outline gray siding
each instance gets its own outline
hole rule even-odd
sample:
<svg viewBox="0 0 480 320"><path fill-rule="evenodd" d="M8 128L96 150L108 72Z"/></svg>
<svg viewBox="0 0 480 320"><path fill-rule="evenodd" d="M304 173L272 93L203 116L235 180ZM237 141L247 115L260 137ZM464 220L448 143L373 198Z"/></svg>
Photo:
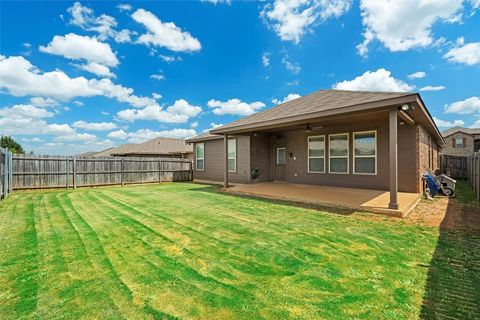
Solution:
<svg viewBox="0 0 480 320"><path fill-rule="evenodd" d="M272 162L271 157L271 136L264 134L259 134L257 135L252 135L251 138L251 168L258 168L260 174L257 179L252 180L253 183L258 182L262 182L271 181L271 171L272 167L271 166Z"/></svg>
<svg viewBox="0 0 480 320"><path fill-rule="evenodd" d="M341 124L332 124L308 133L301 129L275 132L280 138L273 140L269 133L237 137L237 172L229 175L231 182L244 183L270 181L274 180L275 158L275 147L286 146L287 153L286 181L292 183L375 189L389 190L389 145L388 117L376 116L375 118L359 121L351 119ZM418 192L417 185L418 174L417 167L417 160L418 154L417 145L416 126L405 125L399 125L398 132L398 175L399 191L406 192ZM377 130L377 175L367 175L353 174L353 132ZM349 133L349 174L334 174L328 173L328 134L345 133ZM194 178L202 180L223 181L224 166L223 139L205 141L205 171L194 171ZM326 173L308 173L307 142L307 136L326 135ZM257 166L260 170L260 178L250 181L250 171Z"/></svg>
<svg viewBox="0 0 480 320"><path fill-rule="evenodd" d="M224 177L224 152L223 139L216 139L214 140L209 140L205 141L205 171L200 171L194 170L194 179L200 180L219 181L223 181ZM231 172L229 174L229 180L234 183L250 183L250 136L237 136L237 169L235 173Z"/></svg>
<svg viewBox="0 0 480 320"><path fill-rule="evenodd" d="M281 132L282 138L276 141L277 145L284 143L287 148L287 154L294 154L287 156L287 182L305 184L313 184L346 187L352 187L378 189L383 189L387 190L389 187L389 171L388 124L385 122L373 123L344 125L308 133L303 130L293 131ZM399 126L399 191L410 192L416 192L416 187L415 126ZM377 175L363 175L353 174L353 131L377 130ZM349 159L349 174L334 174L328 173L328 134L339 133L344 133L349 132L349 142L350 146ZM307 136L326 135L326 173L308 173L307 142Z"/></svg>

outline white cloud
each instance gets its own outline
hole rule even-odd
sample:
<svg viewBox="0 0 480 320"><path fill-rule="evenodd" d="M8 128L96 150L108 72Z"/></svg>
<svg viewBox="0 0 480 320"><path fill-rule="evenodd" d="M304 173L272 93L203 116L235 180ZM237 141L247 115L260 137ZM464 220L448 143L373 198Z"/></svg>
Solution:
<svg viewBox="0 0 480 320"><path fill-rule="evenodd" d="M137 131L133 132L125 132L124 130L120 130L112 132L107 135L109 138L116 139L127 139L128 142L133 143L139 143L159 137L182 138L186 138L194 136L197 134L195 130L191 129L176 128L170 130L156 131L149 129L141 129Z"/></svg>
<svg viewBox="0 0 480 320"><path fill-rule="evenodd" d="M203 130L203 133L209 132L209 131L219 127L223 126L223 124L218 124L214 122L211 122L210 125L210 127Z"/></svg>
<svg viewBox="0 0 480 320"><path fill-rule="evenodd" d="M161 106L156 103L148 106L142 109L128 109L122 110L117 113L117 117L121 120L127 121L144 120L148 120L169 123L185 123L192 117L194 117L199 114L202 110L199 106L190 105L186 100L180 99L170 106L165 111Z"/></svg>
<svg viewBox="0 0 480 320"><path fill-rule="evenodd" d="M183 31L172 22L163 22L150 12L142 9L139 9L132 14L132 18L137 22L144 25L148 31L147 33L141 35L137 40L138 43L163 47L176 52L191 52L198 51L202 48L200 42L195 38L190 35L190 33Z"/></svg>
<svg viewBox="0 0 480 320"><path fill-rule="evenodd" d="M76 133L74 129L72 128L67 124L58 124L54 123L52 124L48 124L43 131L43 133L61 136L65 135L70 136L75 134Z"/></svg>
<svg viewBox="0 0 480 320"><path fill-rule="evenodd" d="M177 61L182 61L182 57L178 56L164 55L159 55L160 58L164 61L168 63L174 62Z"/></svg>
<svg viewBox="0 0 480 320"><path fill-rule="evenodd" d="M409 85L401 80L396 79L392 76L390 71L381 68L376 71L368 71L352 80L347 80L334 84L332 88L339 90L373 91L379 91L402 92L411 91L414 87Z"/></svg>
<svg viewBox="0 0 480 320"><path fill-rule="evenodd" d="M332 17L339 17L349 10L351 4L351 0L277 0L272 4L270 3L265 6L260 15L269 22L279 37L284 41L291 41L298 44L304 34L310 30L311 25L317 22L323 22Z"/></svg>
<svg viewBox="0 0 480 320"><path fill-rule="evenodd" d="M22 138L21 141L26 142L44 142L44 140L40 138L36 137L32 137L34 138Z"/></svg>
<svg viewBox="0 0 480 320"><path fill-rule="evenodd" d="M174 114L185 115L189 117L195 117L202 111L201 107L189 104L188 101L184 100L185 99L181 99L176 101L175 102L175 103L167 108L167 112Z"/></svg>
<svg viewBox="0 0 480 320"><path fill-rule="evenodd" d="M417 79L424 78L426 75L426 73L422 71L419 71L408 75L408 78L411 79Z"/></svg>
<svg viewBox="0 0 480 320"><path fill-rule="evenodd" d="M19 104L8 107L0 108L0 117L3 118L17 119L32 118L37 118L37 119L53 117L55 114L43 108L32 105L26 104Z"/></svg>
<svg viewBox="0 0 480 320"><path fill-rule="evenodd" d="M193 121L190 125L190 127L194 129L198 127L199 124L196 120L194 123Z"/></svg>
<svg viewBox="0 0 480 320"><path fill-rule="evenodd" d="M440 91L446 89L446 87L444 86L426 86L419 89L421 91Z"/></svg>
<svg viewBox="0 0 480 320"><path fill-rule="evenodd" d="M161 94L157 93L153 92L155 93L152 93L152 97L156 100L158 100L162 99L163 96Z"/></svg>
<svg viewBox="0 0 480 320"><path fill-rule="evenodd" d="M42 107L53 107L58 105L58 103L56 100L49 98L37 97L33 97L30 99L30 103L35 106Z"/></svg>
<svg viewBox="0 0 480 320"><path fill-rule="evenodd" d="M132 6L130 4L122 3L120 5L119 3L116 7L119 11L123 12L124 11L130 11L132 10Z"/></svg>
<svg viewBox="0 0 480 320"><path fill-rule="evenodd" d="M213 109L213 113L217 115L235 115L244 116L252 114L256 112L265 107L265 104L261 102L257 102L249 103L243 102L239 99L231 99L224 102L212 99L206 104Z"/></svg>
<svg viewBox="0 0 480 320"><path fill-rule="evenodd" d="M455 19L462 8L462 0L426 0L422 1L414 0L397 0L393 1L361 0L360 5L363 20L362 21L365 28L364 33L364 41L357 46L358 52L364 56L368 53L368 45L375 39L379 41L388 49L393 52L400 51L405 51L414 48L422 48L430 46L435 42L431 33L431 29L434 23L440 21L452 23Z"/></svg>
<svg viewBox="0 0 480 320"><path fill-rule="evenodd" d="M82 106L85 104L83 102L76 100L71 103L75 104L77 106Z"/></svg>
<svg viewBox="0 0 480 320"><path fill-rule="evenodd" d="M107 134L108 139L109 138L116 139L125 139L127 137L127 133L123 130L116 130L118 131L113 131Z"/></svg>
<svg viewBox="0 0 480 320"><path fill-rule="evenodd" d="M262 63L264 67L268 67L270 64L270 54L268 53L263 53L262 58Z"/></svg>
<svg viewBox="0 0 480 320"><path fill-rule="evenodd" d="M120 102L124 102L138 108L156 104L156 102L153 98L137 96L133 94L133 89L114 84L110 79L88 79L81 77L71 78L62 71L55 71L42 73L27 60L20 56L13 56L8 58L0 58L0 89L3 89L15 96L24 96L28 95L46 97L63 101L67 101L73 98L82 97L103 96L115 99Z"/></svg>
<svg viewBox="0 0 480 320"><path fill-rule="evenodd" d="M117 32L113 35L113 39L117 42L120 43L129 43L133 40L131 40L132 36L137 35L137 32L132 31L127 29L124 29Z"/></svg>
<svg viewBox="0 0 480 320"><path fill-rule="evenodd" d="M201 2L206 2L211 3L215 5L217 4L224 3L229 5L231 4L231 0L201 0Z"/></svg>
<svg viewBox="0 0 480 320"><path fill-rule="evenodd" d="M302 69L300 65L297 63L290 60L288 56L284 56L282 59L282 63L283 63L287 70L294 74L296 74L300 73Z"/></svg>
<svg viewBox="0 0 480 320"><path fill-rule="evenodd" d="M283 99L276 99L276 98L272 100L272 103L276 104L280 104L296 99L302 97L298 94L294 93L290 93Z"/></svg>
<svg viewBox="0 0 480 320"><path fill-rule="evenodd" d="M436 124L439 128L446 128L458 126L464 126L465 122L463 120L459 120L449 121L444 120L434 117L433 118Z"/></svg>
<svg viewBox="0 0 480 320"><path fill-rule="evenodd" d="M457 42L456 46L448 51L443 57L452 63L457 63L469 65L471 66L476 64L480 64L480 42L477 42L465 44L463 38L460 38Z"/></svg>
<svg viewBox="0 0 480 320"><path fill-rule="evenodd" d="M96 131L105 131L114 129L117 127L115 123L109 122L99 122L97 123L81 121L77 121L73 123L73 127L87 130Z"/></svg>
<svg viewBox="0 0 480 320"><path fill-rule="evenodd" d="M480 128L480 119L476 120L471 126L468 127L471 128Z"/></svg>
<svg viewBox="0 0 480 320"><path fill-rule="evenodd" d="M165 79L165 76L162 74L153 74L149 77L156 80L159 80L160 81Z"/></svg>
<svg viewBox="0 0 480 320"><path fill-rule="evenodd" d="M476 114L474 113L480 114L480 97L474 96L463 100L454 102L450 104L445 105L444 109L445 113L468 114Z"/></svg>
<svg viewBox="0 0 480 320"><path fill-rule="evenodd" d="M96 140L97 137L95 135L87 133L70 133L72 134L60 135L54 140L59 141L68 141L66 142L75 141L91 141Z"/></svg>
<svg viewBox="0 0 480 320"><path fill-rule="evenodd" d="M53 40L46 46L40 46L39 50L46 53L63 56L66 58L76 60L85 60L88 62L95 62L107 66L113 67L117 66L119 62L115 54L112 50L109 44L98 41L96 38L87 36L81 36L73 33L69 33L64 36L54 36Z"/></svg>
<svg viewBox="0 0 480 320"><path fill-rule="evenodd" d="M116 75L110 71L110 69L106 66L95 62L91 62L85 65L75 65L85 71L86 71L97 75L102 77L115 78L116 78Z"/></svg>
<svg viewBox="0 0 480 320"><path fill-rule="evenodd" d="M97 37L101 40L105 40L112 37L117 42L122 43L131 41L131 36L137 33L124 29L116 32L115 28L117 25L116 19L111 16L104 14L96 17L92 9L81 5L79 2L75 2L73 6L67 9L72 17L69 22L85 30L96 32L100 35Z"/></svg>

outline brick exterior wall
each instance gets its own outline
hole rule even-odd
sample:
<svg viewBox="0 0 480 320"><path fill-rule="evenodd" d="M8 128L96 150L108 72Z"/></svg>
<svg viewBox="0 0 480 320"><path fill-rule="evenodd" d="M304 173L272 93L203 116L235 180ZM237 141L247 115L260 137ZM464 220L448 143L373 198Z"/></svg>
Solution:
<svg viewBox="0 0 480 320"><path fill-rule="evenodd" d="M440 148L432 138L428 132L420 125L417 125L416 134L416 143L417 177L417 192L422 192L422 176L426 171L425 166L427 166L430 170L434 171L438 169L440 164L439 160Z"/></svg>
<svg viewBox="0 0 480 320"><path fill-rule="evenodd" d="M470 156L474 151L474 136L461 132L457 132L444 138L446 143L446 147L442 151L443 154L457 156ZM463 148L453 148L453 141L457 138L465 139L464 140L466 144Z"/></svg>

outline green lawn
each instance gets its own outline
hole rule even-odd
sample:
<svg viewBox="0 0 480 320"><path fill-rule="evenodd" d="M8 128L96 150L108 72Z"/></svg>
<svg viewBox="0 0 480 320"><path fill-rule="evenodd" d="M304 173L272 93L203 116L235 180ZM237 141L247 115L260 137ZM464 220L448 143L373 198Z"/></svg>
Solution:
<svg viewBox="0 0 480 320"><path fill-rule="evenodd" d="M285 203L238 197L217 193L215 188L201 185L177 183L171 184L39 192L16 192L0 204L0 319L41 318L180 319L313 319L343 319L347 318L384 319L418 318L422 311L429 269L439 236L439 229L409 225L401 221L384 218L371 218L368 214L341 215L303 208Z"/></svg>

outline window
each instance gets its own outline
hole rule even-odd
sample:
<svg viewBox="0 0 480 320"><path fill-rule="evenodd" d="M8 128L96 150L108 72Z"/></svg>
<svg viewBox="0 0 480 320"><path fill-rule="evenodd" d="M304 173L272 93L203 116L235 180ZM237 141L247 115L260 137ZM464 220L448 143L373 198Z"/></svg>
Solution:
<svg viewBox="0 0 480 320"><path fill-rule="evenodd" d="M464 139L462 138L455 138L455 148L464 148L464 143L463 145Z"/></svg>
<svg viewBox="0 0 480 320"><path fill-rule="evenodd" d="M195 148L196 156L196 166L195 166L197 171L204 171L205 162L204 157L204 150L205 146L204 143L197 143L195 144L196 150Z"/></svg>
<svg viewBox="0 0 480 320"><path fill-rule="evenodd" d="M325 173L325 136L314 136L308 137L308 173Z"/></svg>
<svg viewBox="0 0 480 320"><path fill-rule="evenodd" d="M228 171L231 172L236 172L236 139L229 139L228 142Z"/></svg>
<svg viewBox="0 0 480 320"><path fill-rule="evenodd" d="M375 175L377 172L377 161L376 157L377 157L376 131L368 131L364 132L356 132L353 134L354 144L353 146L354 150L354 161L353 166L354 174L364 174Z"/></svg>
<svg viewBox="0 0 480 320"><path fill-rule="evenodd" d="M277 148L277 162L275 162L279 165L285 165L286 163L286 148L284 147L280 148Z"/></svg>
<svg viewBox="0 0 480 320"><path fill-rule="evenodd" d="M329 173L348 174L349 170L348 168L349 166L349 137L348 133L344 133L340 134L335 134L329 135Z"/></svg>

